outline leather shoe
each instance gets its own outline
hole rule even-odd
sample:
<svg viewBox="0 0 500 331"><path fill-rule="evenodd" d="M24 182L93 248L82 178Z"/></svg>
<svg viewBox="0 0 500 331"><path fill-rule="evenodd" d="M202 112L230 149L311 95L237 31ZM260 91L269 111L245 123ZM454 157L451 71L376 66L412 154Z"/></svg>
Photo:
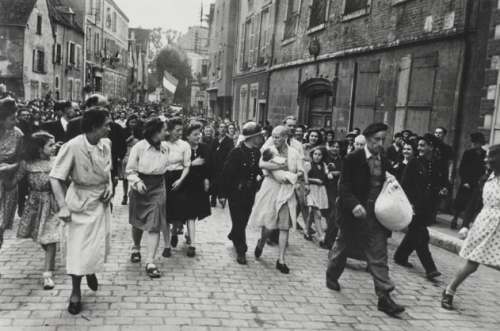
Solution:
<svg viewBox="0 0 500 331"><path fill-rule="evenodd" d="M177 246L178 242L178 236L176 235L172 235L171 240L171 246L175 248Z"/></svg>
<svg viewBox="0 0 500 331"><path fill-rule="evenodd" d="M439 271L434 271L427 273L427 279L432 280L435 278L436 278L442 275Z"/></svg>
<svg viewBox="0 0 500 331"><path fill-rule="evenodd" d="M280 272L284 274L288 274L290 270L285 263L282 264L278 261L280 260L277 260L276 265L276 269L280 270Z"/></svg>
<svg viewBox="0 0 500 331"><path fill-rule="evenodd" d="M394 260L395 264L408 268L412 268L414 267L413 264L407 261L402 261Z"/></svg>
<svg viewBox="0 0 500 331"><path fill-rule="evenodd" d="M442 299L441 304L442 308L449 310L453 310L453 295L447 294L445 289L442 294Z"/></svg>
<svg viewBox="0 0 500 331"><path fill-rule="evenodd" d="M260 258L261 254L262 256L263 249L259 248L260 240L261 239L259 239L256 246L254 254L256 258Z"/></svg>
<svg viewBox="0 0 500 331"><path fill-rule="evenodd" d="M87 284L89 288L93 291L97 291L98 289L98 282L97 278L95 274L91 274L93 275L86 275Z"/></svg>
<svg viewBox="0 0 500 331"><path fill-rule="evenodd" d="M75 315L79 314L81 310L81 297L80 300L77 302L71 302L71 296L70 299L70 303L69 301L68 311L70 314Z"/></svg>
<svg viewBox="0 0 500 331"><path fill-rule="evenodd" d="M164 248L163 253L162 251L162 256L166 258L167 258L171 256L171 248Z"/></svg>
<svg viewBox="0 0 500 331"><path fill-rule="evenodd" d="M327 283L326 284L327 288L328 288L335 291L340 292L341 288L339 283L338 280L332 279L327 279Z"/></svg>
<svg viewBox="0 0 500 331"><path fill-rule="evenodd" d="M187 257L193 257L197 254L195 252L196 248L191 246L188 249L187 253Z"/></svg>
<svg viewBox="0 0 500 331"><path fill-rule="evenodd" d="M378 303L378 310L383 312L389 315L393 315L401 313L405 311L405 308L401 305L398 304L393 301L389 294L387 294L379 298Z"/></svg>
<svg viewBox="0 0 500 331"><path fill-rule="evenodd" d="M243 255L238 255L237 259L237 263L240 264L244 265L248 263L247 262L245 254L241 254Z"/></svg>

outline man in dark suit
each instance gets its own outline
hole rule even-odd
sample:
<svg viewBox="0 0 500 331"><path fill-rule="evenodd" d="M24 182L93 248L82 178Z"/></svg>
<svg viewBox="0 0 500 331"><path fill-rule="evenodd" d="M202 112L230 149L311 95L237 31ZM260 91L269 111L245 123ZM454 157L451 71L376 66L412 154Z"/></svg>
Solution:
<svg viewBox="0 0 500 331"><path fill-rule="evenodd" d="M78 103L64 100L60 100L55 102L54 108L54 112L61 115L59 119L52 121L48 121L41 124L41 129L49 133L54 136L56 144L60 147L64 143L66 134L67 127L70 120L76 117L79 108Z"/></svg>
<svg viewBox="0 0 500 331"><path fill-rule="evenodd" d="M386 148L385 155L389 161L393 163L399 159L402 158L402 149L403 137L402 133L399 132L394 135L394 139L392 144L388 147Z"/></svg>
<svg viewBox="0 0 500 331"><path fill-rule="evenodd" d="M262 171L259 166L261 154L259 148L262 140L261 129L255 122L251 121L246 123L243 127L242 134L245 140L235 148L230 151L226 159L220 176L219 195L223 206L227 197L229 203L229 207L232 224L232 228L228 238L232 241L237 253L237 263L242 264L246 264L246 253L248 249L246 242L246 229L252 210L258 186L259 176L262 176Z"/></svg>
<svg viewBox="0 0 500 331"><path fill-rule="evenodd" d="M214 178L212 182L213 187L211 199L211 206L214 207L216 206L217 197L219 194L219 185L220 175L224 166L224 163L228 154L234 147L234 141L227 136L227 125L223 122L221 122L218 127L219 136L213 140L211 148L211 153L214 159L215 169Z"/></svg>
<svg viewBox="0 0 500 331"><path fill-rule="evenodd" d="M342 167L339 185L339 213L338 218L339 234L330 253L326 277L327 288L340 292L340 286L338 281L344 270L351 247L360 246L364 252L375 286L375 291L378 297L378 309L389 314L396 314L404 311L404 307L395 303L390 296L395 287L389 276L387 242L390 232L382 226L375 216L374 205L381 191L386 178L386 172L392 169L390 161L382 153L388 125L381 123L375 123L368 126L363 133L367 141L366 147L347 154ZM387 180L394 180L393 175Z"/></svg>
<svg viewBox="0 0 500 331"><path fill-rule="evenodd" d="M354 143L355 139L358 135L356 132L352 131L353 132L349 132L346 136L346 140L343 143L343 145L340 151L340 155L343 157L344 157L348 154L354 151L355 149Z"/></svg>

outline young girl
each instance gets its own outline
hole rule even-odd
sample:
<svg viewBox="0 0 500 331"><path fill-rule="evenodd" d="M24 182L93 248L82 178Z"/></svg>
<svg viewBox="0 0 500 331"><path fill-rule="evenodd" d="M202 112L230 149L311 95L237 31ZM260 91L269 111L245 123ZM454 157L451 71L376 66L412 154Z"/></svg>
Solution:
<svg viewBox="0 0 500 331"><path fill-rule="evenodd" d="M34 242L40 244L45 251L45 268L43 274L43 288L47 290L54 288L51 270L54 270L54 266L56 250L56 243L60 241L59 232L59 227L60 221L58 215L59 207L52 191L49 175L53 165L56 148L55 142L53 136L44 131L39 131L30 137L25 148L23 157L19 169L12 180L10 181L9 185L14 186L27 175L30 191L27 203L19 225L17 237L23 239L32 238Z"/></svg>
<svg viewBox="0 0 500 331"><path fill-rule="evenodd" d="M327 151L325 147L321 146L312 149L310 153L311 155L311 163L306 165L306 170L308 171L310 186L310 192L306 199L307 206L310 207L310 215L307 222L304 234L305 240L313 240L309 234L309 229L314 221L319 240L320 247L327 249L324 239L321 223L321 210L328 209L328 199L325 184L327 180L333 178L332 174L329 174L326 164L324 162L327 156Z"/></svg>

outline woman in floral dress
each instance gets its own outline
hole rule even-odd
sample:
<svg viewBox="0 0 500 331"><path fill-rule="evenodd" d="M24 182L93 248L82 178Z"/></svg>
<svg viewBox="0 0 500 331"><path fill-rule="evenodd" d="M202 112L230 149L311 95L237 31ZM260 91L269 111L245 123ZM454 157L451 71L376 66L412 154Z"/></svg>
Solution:
<svg viewBox="0 0 500 331"><path fill-rule="evenodd" d="M17 203L18 194L17 185L11 188L5 187L3 183L5 179L10 178L14 175L18 168L22 145L23 137L23 133L15 126L18 122L16 115L18 108L14 99L10 98L0 99L0 248L2 247L3 241L3 234L6 229L11 229L14 220Z"/></svg>
<svg viewBox="0 0 500 331"><path fill-rule="evenodd" d="M39 131L31 136L27 143L19 169L9 185L13 186L27 176L30 190L26 206L19 225L17 237L23 239L32 238L34 242L40 244L45 251L45 268L43 274L43 289L53 289L54 285L51 272L53 268L56 251L56 243L59 242L59 227L60 221L58 215L59 207L52 191L49 174L54 163L54 157L56 148L55 141L53 136L44 131Z"/></svg>
<svg viewBox="0 0 500 331"><path fill-rule="evenodd" d="M500 144L490 146L487 157L487 166L492 172L485 184L483 191L483 207L468 235L464 243L460 252L460 256L467 260L465 264L457 273L452 281L443 292L442 297L442 307L449 310L453 310L453 298L456 291L462 282L478 269L479 265L483 264L500 267Z"/></svg>

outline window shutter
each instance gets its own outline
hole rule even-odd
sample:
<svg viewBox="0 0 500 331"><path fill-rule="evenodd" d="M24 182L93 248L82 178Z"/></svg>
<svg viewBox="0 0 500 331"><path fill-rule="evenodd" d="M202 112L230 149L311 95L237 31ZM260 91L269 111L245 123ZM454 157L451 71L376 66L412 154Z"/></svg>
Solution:
<svg viewBox="0 0 500 331"><path fill-rule="evenodd" d="M255 42L254 30L255 20L253 16L251 19L250 27L250 31L249 35L250 35L248 59L248 68L250 68L253 66L254 60L254 40Z"/></svg>
<svg viewBox="0 0 500 331"><path fill-rule="evenodd" d="M70 44L71 46L70 42L67 42L67 66L70 66L70 59L71 57Z"/></svg>
<svg viewBox="0 0 500 331"><path fill-rule="evenodd" d="M265 43L263 49L263 53L262 55L264 59L264 64L267 64L271 56L270 52L271 50L271 45L274 28L274 18L275 12L274 14L275 7L274 3L269 6L269 10L267 26L266 37Z"/></svg>
<svg viewBox="0 0 500 331"><path fill-rule="evenodd" d="M56 55L57 51L57 47L56 45L58 44L54 44L53 47L53 60L52 58L53 63L56 63L57 53Z"/></svg>
<svg viewBox="0 0 500 331"><path fill-rule="evenodd" d="M33 50L33 66L32 70L35 72L36 72L38 59L37 56L37 51L35 50Z"/></svg>
<svg viewBox="0 0 500 331"><path fill-rule="evenodd" d="M244 65L245 43L245 23L242 23L241 28L240 48L239 63L239 67L240 71L244 69Z"/></svg>
<svg viewBox="0 0 500 331"><path fill-rule="evenodd" d="M48 62L47 64L48 59L49 58L45 57L45 51L40 51L42 59L41 62L42 68L42 72L45 73L46 73L48 66Z"/></svg>
<svg viewBox="0 0 500 331"><path fill-rule="evenodd" d="M260 38L262 38L262 35L260 35L261 14L262 13L259 13L254 17L253 21L254 21L253 25L254 37L254 60L252 64L252 66L256 66L258 63L259 54L259 50Z"/></svg>

